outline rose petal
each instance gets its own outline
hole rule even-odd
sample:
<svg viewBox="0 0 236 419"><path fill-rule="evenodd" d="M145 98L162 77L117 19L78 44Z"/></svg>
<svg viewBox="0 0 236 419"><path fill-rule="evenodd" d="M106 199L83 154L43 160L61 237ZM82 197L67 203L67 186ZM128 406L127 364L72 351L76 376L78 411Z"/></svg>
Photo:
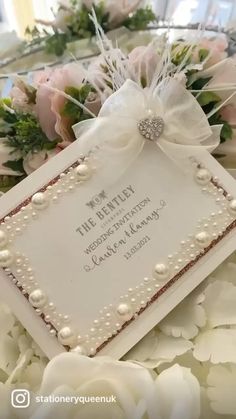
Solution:
<svg viewBox="0 0 236 419"><path fill-rule="evenodd" d="M227 325L231 325L236 324L236 310L235 306L236 296L236 286L230 283L225 281L221 281L217 280L208 286L205 291L205 301L203 302L203 306L205 309L209 327L213 328L217 326Z"/></svg>
<svg viewBox="0 0 236 419"><path fill-rule="evenodd" d="M219 414L228 415L232 415L236 416L236 399L235 395L236 381L236 365L230 365L226 367L221 365L212 367L209 374L208 379L208 385L207 394L210 400L211 407L213 411Z"/></svg>
<svg viewBox="0 0 236 419"><path fill-rule="evenodd" d="M230 329L212 329L199 334L195 342L195 346L193 354L199 361L204 362L210 360L214 364L228 362L236 362L236 330Z"/></svg>
<svg viewBox="0 0 236 419"><path fill-rule="evenodd" d="M183 337L186 339L191 339L198 334L198 328L202 328L206 322L206 317L205 312L203 308L200 304L202 300L198 295L194 294L188 297L181 303L159 324L159 328L161 329L163 333L177 337Z"/></svg>

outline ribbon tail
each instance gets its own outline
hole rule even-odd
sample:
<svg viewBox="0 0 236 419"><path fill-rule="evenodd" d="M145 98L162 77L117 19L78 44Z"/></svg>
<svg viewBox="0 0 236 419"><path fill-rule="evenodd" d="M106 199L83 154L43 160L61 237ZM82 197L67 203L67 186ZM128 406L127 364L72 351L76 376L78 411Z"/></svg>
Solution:
<svg viewBox="0 0 236 419"><path fill-rule="evenodd" d="M212 130L212 135L204 140L198 144L192 144L186 145L174 143L167 140L163 138L159 140L156 144L168 158L172 160L181 170L188 171L190 166L188 164L189 158L193 156L201 158L200 157L203 151L208 151L206 152L212 153L215 148L220 144L220 136L222 125L211 126Z"/></svg>

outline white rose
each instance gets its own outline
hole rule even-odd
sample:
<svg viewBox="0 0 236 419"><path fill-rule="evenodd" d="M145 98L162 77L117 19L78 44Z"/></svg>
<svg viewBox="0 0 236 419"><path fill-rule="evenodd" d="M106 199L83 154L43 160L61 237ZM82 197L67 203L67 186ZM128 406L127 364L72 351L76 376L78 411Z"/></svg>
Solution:
<svg viewBox="0 0 236 419"><path fill-rule="evenodd" d="M98 403L84 403L80 402L76 405L72 403L59 403L41 404L30 419L53 419L57 418L100 419L143 419L164 419L158 416L158 406L156 398L156 387L155 382L151 374L145 369L132 363L126 362L113 361L108 358L99 357L92 359L72 353L65 353L54 358L46 367L40 392L41 395L67 395L85 397L91 396L92 397L101 396L109 398L113 396L117 400L114 402Z"/></svg>

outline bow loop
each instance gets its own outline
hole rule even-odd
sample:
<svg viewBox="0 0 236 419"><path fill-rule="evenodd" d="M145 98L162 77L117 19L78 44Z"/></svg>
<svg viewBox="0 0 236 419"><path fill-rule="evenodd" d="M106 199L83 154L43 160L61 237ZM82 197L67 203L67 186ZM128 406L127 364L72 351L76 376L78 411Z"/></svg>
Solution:
<svg viewBox="0 0 236 419"><path fill-rule="evenodd" d="M199 150L205 149L211 151L219 145L221 126L211 127L206 116L194 96L174 78L165 78L151 95L149 89L143 89L133 81L127 80L122 87L108 98L102 107L97 118L79 123L73 127L76 137L79 138L80 149L83 154L90 154L95 158L96 164L104 173L105 178L111 181L117 180L139 155L144 147L145 141L149 140L154 141L159 148L171 159L179 165L181 161Z"/></svg>

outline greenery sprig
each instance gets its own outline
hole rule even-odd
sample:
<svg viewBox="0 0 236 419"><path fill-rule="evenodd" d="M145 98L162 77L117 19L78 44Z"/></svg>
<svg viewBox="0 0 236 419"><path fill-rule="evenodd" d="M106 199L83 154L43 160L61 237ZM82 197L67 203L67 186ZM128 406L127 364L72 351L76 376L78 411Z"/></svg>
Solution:
<svg viewBox="0 0 236 419"><path fill-rule="evenodd" d="M76 104L69 100L67 100L61 112L61 115L65 116L71 119L71 125L73 125L81 121L91 118L90 114L86 113L82 108L77 106ZM65 94L66 93L79 102L84 105L87 99L91 93L95 93L96 92L92 85L88 83L84 85L79 89L72 86L68 86L65 90Z"/></svg>
<svg viewBox="0 0 236 419"><path fill-rule="evenodd" d="M198 75L198 70L190 70L186 72L187 82L187 88L193 90L202 90L202 93L194 94L203 110L206 115L215 109L221 100L221 98L215 93L211 91L204 91L204 87L211 81L212 77L202 77L196 78L197 73ZM232 139L233 135L233 130L229 123L222 118L220 111L216 111L213 116L209 117L209 123L211 126L216 125L223 125L220 138L222 143L227 140ZM184 46L181 50L177 50L178 44L175 44L172 49L173 56L172 61L177 67L183 61L188 53L189 56L185 63L185 68L193 61L191 56L195 53L195 49L193 49L192 54L189 54L190 49L189 45ZM209 50L205 49L200 49L198 52L198 57L201 64L205 59L206 59L210 52Z"/></svg>
<svg viewBox="0 0 236 419"><path fill-rule="evenodd" d="M211 91L205 91L203 90L197 98L197 99L203 110L206 115L215 109L221 100L221 98L215 93ZM211 126L216 125L223 125L220 138L222 143L227 140L232 139L233 135L233 130L229 123L222 118L220 111L216 111L208 120ZM191 89L196 90L204 89L202 88L211 80L211 76L206 78L200 78L191 84Z"/></svg>
<svg viewBox="0 0 236 419"><path fill-rule="evenodd" d="M31 30L28 26L25 32L29 39L29 46L32 47L36 45L41 45L44 49L46 53L53 54L60 57L65 51L68 43L81 39L90 38L95 35L95 27L90 17L91 9L88 9L85 4L80 5L78 0L71 0L71 8L72 12L70 16L68 16L66 20L67 26L66 30L62 32L52 26L50 31L46 29L41 30L36 26ZM156 21L157 19L151 8L147 6L144 8L138 9L130 16L125 19L119 26L124 26L131 30L145 30L149 24ZM100 24L105 33L112 29L115 29L113 25L112 28L109 21L109 13L106 11L104 1L102 1L98 4L93 4L93 8L95 12L98 23Z"/></svg>
<svg viewBox="0 0 236 419"><path fill-rule="evenodd" d="M6 167L9 168L18 173L20 173L24 176L26 174L23 167L23 160L29 152L34 153L44 150L48 151L54 149L60 140L50 141L42 130L39 123L34 115L27 113L22 113L14 111L11 107L11 99L5 99L0 101L0 137L4 138L4 142L11 150L10 155L15 155L17 160L10 160L2 164Z"/></svg>

